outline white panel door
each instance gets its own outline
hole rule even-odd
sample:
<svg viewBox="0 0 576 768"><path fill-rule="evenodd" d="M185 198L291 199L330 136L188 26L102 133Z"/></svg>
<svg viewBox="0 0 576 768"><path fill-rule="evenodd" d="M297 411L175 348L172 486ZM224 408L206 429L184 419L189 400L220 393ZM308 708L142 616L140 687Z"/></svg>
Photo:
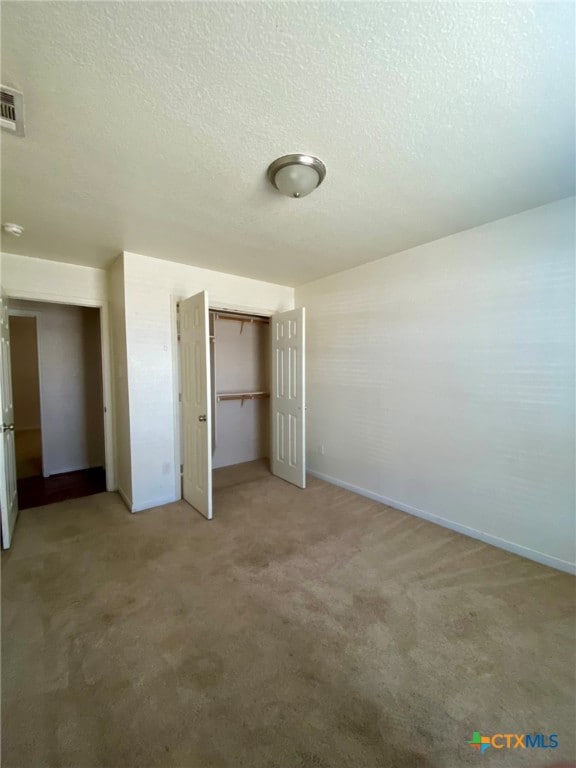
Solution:
<svg viewBox="0 0 576 768"><path fill-rule="evenodd" d="M182 408L183 498L208 519L212 519L212 470L211 425L212 417L210 403L210 365L209 342L208 299L206 292L203 292L180 302L179 307Z"/></svg>
<svg viewBox="0 0 576 768"><path fill-rule="evenodd" d="M1 355L0 392L1 423L0 428L0 501L2 532L2 545L5 550L10 547L15 523L18 512L17 497L17 485L14 436L14 411L13 407L8 309L0 298L0 333Z"/></svg>
<svg viewBox="0 0 576 768"><path fill-rule="evenodd" d="M302 488L306 486L305 437L305 312L304 307L275 315L271 318L272 338L272 380L271 403L272 435L272 473Z"/></svg>

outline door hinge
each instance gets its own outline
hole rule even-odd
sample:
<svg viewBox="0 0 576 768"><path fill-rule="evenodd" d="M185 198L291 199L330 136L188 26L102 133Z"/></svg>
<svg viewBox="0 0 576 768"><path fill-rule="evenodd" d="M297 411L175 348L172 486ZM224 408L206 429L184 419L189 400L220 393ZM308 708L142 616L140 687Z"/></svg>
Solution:
<svg viewBox="0 0 576 768"><path fill-rule="evenodd" d="M181 401L182 403L182 393L179 393L178 398L180 403Z"/></svg>
<svg viewBox="0 0 576 768"><path fill-rule="evenodd" d="M180 467L180 474L183 475L183 464L181 464Z"/></svg>

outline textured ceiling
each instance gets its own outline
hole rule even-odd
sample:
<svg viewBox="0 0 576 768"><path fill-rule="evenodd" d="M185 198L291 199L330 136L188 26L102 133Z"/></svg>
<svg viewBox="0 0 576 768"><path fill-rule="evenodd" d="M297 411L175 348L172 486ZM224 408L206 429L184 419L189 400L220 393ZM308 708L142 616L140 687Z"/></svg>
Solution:
<svg viewBox="0 0 576 768"><path fill-rule="evenodd" d="M286 284L298 284L574 193L574 6L570 3L392 3L2 2L2 82L25 91L26 138L3 135L3 221L16 221L27 229L22 239L4 237L2 250L95 266L106 266L122 249ZM327 181L310 196L298 201L280 196L264 180L269 161L294 150L317 154L327 163Z"/></svg>

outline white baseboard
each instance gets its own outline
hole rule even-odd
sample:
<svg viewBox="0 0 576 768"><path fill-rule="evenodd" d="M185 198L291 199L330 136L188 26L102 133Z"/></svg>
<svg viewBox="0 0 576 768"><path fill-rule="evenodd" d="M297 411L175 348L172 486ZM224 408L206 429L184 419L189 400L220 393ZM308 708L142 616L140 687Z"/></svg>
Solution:
<svg viewBox="0 0 576 768"><path fill-rule="evenodd" d="M80 466L72 466L61 468L52 469L42 476L46 477L50 477L54 475L65 474L73 472L86 470L88 469L95 468L102 465L84 464Z"/></svg>
<svg viewBox="0 0 576 768"><path fill-rule="evenodd" d="M397 500L391 499L322 473L308 469L308 474L322 480L360 495L454 531L553 568L572 574L576 574L576 564L561 559L469 527L403 503Z"/></svg>
<svg viewBox="0 0 576 768"><path fill-rule="evenodd" d="M42 476L46 477L51 477L57 475L66 474L78 471L82 471L91 468L87 465L76 467L78 466L71 467L67 467L54 469L50 469L47 473Z"/></svg>
<svg viewBox="0 0 576 768"><path fill-rule="evenodd" d="M129 495L120 487L118 487L117 491L130 512L135 513L143 511L166 504L175 502L181 500L173 496L142 503L134 504Z"/></svg>
<svg viewBox="0 0 576 768"><path fill-rule="evenodd" d="M152 508L161 506L166 504L173 503L180 500L173 495L172 496L136 504L132 504L131 511L134 512L139 512L147 510Z"/></svg>

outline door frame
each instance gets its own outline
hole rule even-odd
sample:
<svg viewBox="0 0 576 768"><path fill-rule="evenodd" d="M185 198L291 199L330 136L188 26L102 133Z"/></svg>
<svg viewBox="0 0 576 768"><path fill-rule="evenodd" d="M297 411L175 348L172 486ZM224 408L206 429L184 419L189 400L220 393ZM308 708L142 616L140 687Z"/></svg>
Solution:
<svg viewBox="0 0 576 768"><path fill-rule="evenodd" d="M44 478L48 477L45 468L45 441L44 418L44 409L42 379L42 372L40 363L41 325L41 312L34 310L13 309L8 306L8 312L9 318L14 316L19 317L35 317L36 325L37 360L38 368L38 378L40 409L40 425L41 435L42 457L42 474Z"/></svg>
<svg viewBox="0 0 576 768"><path fill-rule="evenodd" d="M180 354L178 339L178 318L177 305L181 301L195 294L181 296L171 295L171 313L173 378L174 428L174 442L175 480L174 493L176 499L182 499L182 487L180 469L182 462L182 420L180 396L181 390L181 377ZM232 303L214 301L211 297L210 289L197 289L204 290L208 293L209 311L234 312L258 315L265 317L271 317L279 311L255 305L240 305Z"/></svg>
<svg viewBox="0 0 576 768"><path fill-rule="evenodd" d="M111 357L111 349L109 333L109 314L108 303L106 299L88 299L72 297L65 295L57 296L52 293L48 296L41 291L19 291L3 288L3 298L7 303L12 300L46 303L95 308L99 309L101 344L101 363L102 367L104 439L106 490L110 492L117 490L116 475L114 431L114 416L112 396ZM9 314L14 310L8 307Z"/></svg>

